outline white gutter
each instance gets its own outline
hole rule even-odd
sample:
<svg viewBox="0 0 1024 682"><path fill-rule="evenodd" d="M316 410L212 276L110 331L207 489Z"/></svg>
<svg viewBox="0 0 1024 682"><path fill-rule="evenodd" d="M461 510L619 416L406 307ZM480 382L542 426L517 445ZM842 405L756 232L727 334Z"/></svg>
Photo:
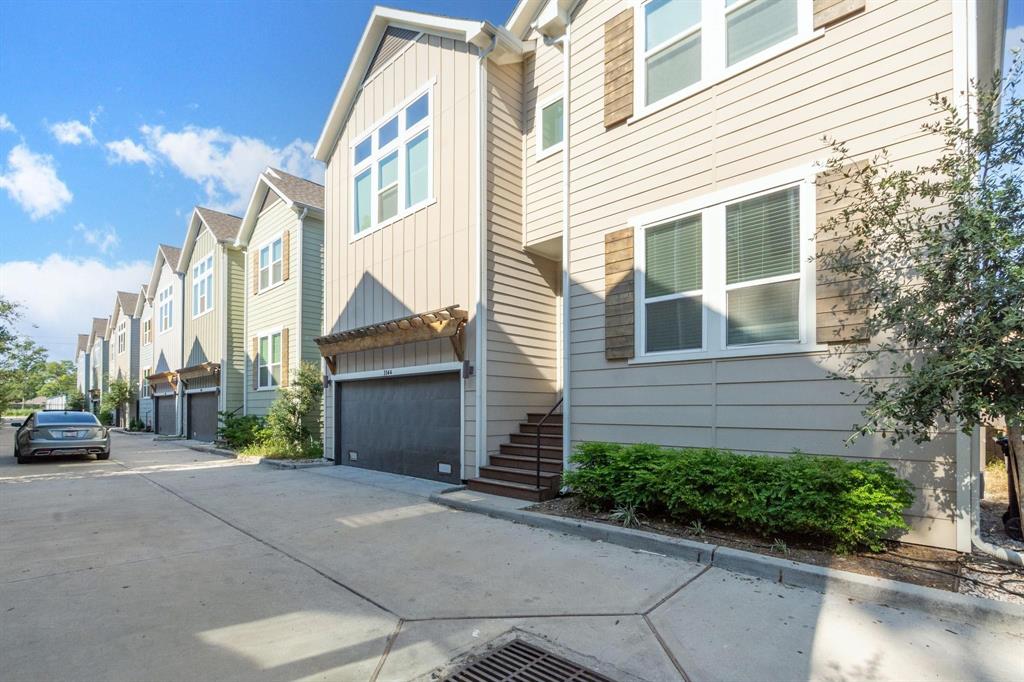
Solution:
<svg viewBox="0 0 1024 682"><path fill-rule="evenodd" d="M487 462L486 396L487 380L486 343L488 305L487 300L487 252L485 191L486 175L486 101L487 75L485 61L497 44L497 35L492 35L490 45L480 51L477 67L478 75L478 95L476 99L477 133L476 161L478 174L476 191L477 211L477 269L478 281L477 285L475 357L476 395L475 423L476 431L476 458L477 470Z"/></svg>

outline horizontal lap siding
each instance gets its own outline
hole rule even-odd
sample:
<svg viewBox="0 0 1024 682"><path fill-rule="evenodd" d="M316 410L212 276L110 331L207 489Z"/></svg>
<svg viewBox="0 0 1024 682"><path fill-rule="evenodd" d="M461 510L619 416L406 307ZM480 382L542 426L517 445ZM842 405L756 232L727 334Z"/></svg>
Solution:
<svg viewBox="0 0 1024 682"><path fill-rule="evenodd" d="M300 343L301 359L319 366L321 356L313 339L323 334L323 284L324 262L324 229L322 220L307 218L304 222L303 231L302 274L302 316L301 325L302 331Z"/></svg>
<svg viewBox="0 0 1024 682"><path fill-rule="evenodd" d="M183 294L181 280L169 264L163 263L158 281L158 285L153 295L153 336L154 334L152 373L172 371L182 367L182 326ZM173 307L172 328L162 333L158 329L159 300L159 292L170 285L172 289Z"/></svg>
<svg viewBox="0 0 1024 682"><path fill-rule="evenodd" d="M205 229L201 229L193 249L191 261L185 266L183 301L184 319L184 359L182 366L189 367L205 362L221 363L223 337L220 332L221 308L222 303L215 292L212 310L194 319L192 315L192 267L213 253L214 273L214 292L220 291L224 274L222 265L221 248L211 233Z"/></svg>
<svg viewBox="0 0 1024 682"><path fill-rule="evenodd" d="M540 134L540 121L537 115L537 104L561 92L563 85L562 63L563 57L561 47L545 45L541 36L532 30L529 39L536 41L536 52L524 60L524 68L522 112L525 135L525 243L530 244L560 236L562 231L562 207L563 163L562 151L537 160L537 141Z"/></svg>
<svg viewBox="0 0 1024 682"><path fill-rule="evenodd" d="M864 156L886 145L894 158L917 163L935 151L935 143L922 135L920 124L935 117L926 100L935 93L952 94L952 22L949 3L869 1L866 12L827 30L824 36L636 122L606 130L603 125L603 25L628 3L583 3L574 22L572 37L570 313L573 441L602 440L729 448L738 452L780 454L799 451L887 461L916 485L916 499L907 516L913 526L909 540L952 547L955 479L955 438L946 430L929 443L893 446L881 437L864 437L847 446L852 425L862 420L859 408L843 393L852 387L828 378L829 358L816 354L645 365L610 362L604 358L604 233L625 227L631 217L829 156L820 138L826 134L849 141L853 155Z"/></svg>
<svg viewBox="0 0 1024 682"><path fill-rule="evenodd" d="M295 330L298 319L296 287L300 285L297 256L300 246L297 232L298 216L284 201L277 201L260 215L254 228L247 257L250 271L245 279L245 294L248 311L243 349L247 370L247 379L244 383L247 394L247 413L265 416L271 404L277 398L278 390L254 390L251 339L262 334L287 327ZM284 231L291 231L289 259L291 264L290 278L277 286L257 294L253 294L253 255L269 241L283 235ZM302 340L302 334L291 332L289 336L289 359L298 358L297 350ZM293 369L297 366L293 359L291 363Z"/></svg>
<svg viewBox="0 0 1024 682"><path fill-rule="evenodd" d="M138 372L136 376L136 389L141 397L142 386L146 383L145 377L153 372L153 362L154 344L147 339L142 331L146 321L153 322L153 310L148 301L143 304L143 309L140 317L139 348L139 355ZM148 398L140 398L139 418L145 424L151 427L153 423L152 414L152 401ZM152 332L155 336L155 327Z"/></svg>
<svg viewBox="0 0 1024 682"><path fill-rule="evenodd" d="M503 67L491 64L488 68L488 122L487 139L488 159L487 210L488 232L488 307L490 311L487 332L487 419L488 452L495 452L525 417L527 412L545 411L553 404L557 369L556 299L553 288L558 276L558 267L548 260L530 256L523 251L521 241L523 186L523 65L515 64Z"/></svg>
<svg viewBox="0 0 1024 682"><path fill-rule="evenodd" d="M471 312L466 338L467 359L473 361L476 322L472 314L476 307L475 236L478 214L475 204L476 171L477 49L452 39L424 35L364 83L327 166L326 188L324 329L328 332L350 329L456 304ZM437 202L350 244L353 205L351 199L351 143L380 121L385 114L434 78L432 121L433 193ZM456 361L450 341L444 339L338 356L337 372L344 373ZM329 454L333 445L332 395L325 400L325 444ZM473 379L466 380L466 420L472 419ZM466 426L466 461L474 461L471 425Z"/></svg>
<svg viewBox="0 0 1024 682"><path fill-rule="evenodd" d="M223 404L227 411L240 413L243 406L244 378L246 358L246 344L244 339L245 273L245 251L228 250L227 267L228 286L227 297L227 325L225 331L227 335L227 350L228 356L221 371L226 373L224 379L225 393Z"/></svg>

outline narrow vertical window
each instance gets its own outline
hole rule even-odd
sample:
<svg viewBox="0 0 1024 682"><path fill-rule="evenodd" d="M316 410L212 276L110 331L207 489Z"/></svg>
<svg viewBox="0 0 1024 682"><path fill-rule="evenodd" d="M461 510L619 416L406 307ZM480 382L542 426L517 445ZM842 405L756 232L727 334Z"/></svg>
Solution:
<svg viewBox="0 0 1024 682"><path fill-rule="evenodd" d="M354 194L355 202L355 231L357 234L370 228L372 223L371 210L371 170L367 169L356 177L355 182L355 190Z"/></svg>
<svg viewBox="0 0 1024 682"><path fill-rule="evenodd" d="M398 194L399 190L398 183L398 152L393 152L381 160L378 167L378 198L377 215L379 221L387 220L395 216L398 211Z"/></svg>
<svg viewBox="0 0 1024 682"><path fill-rule="evenodd" d="M703 282L702 259L702 220L700 214L646 229L645 234L645 257L644 290L646 352L657 352L700 349L703 345Z"/></svg>
<svg viewBox="0 0 1024 682"><path fill-rule="evenodd" d="M540 138L540 151L553 151L562 144L564 137L564 100L560 98L543 106L541 110L540 121L541 125Z"/></svg>
<svg viewBox="0 0 1024 682"><path fill-rule="evenodd" d="M428 199L429 181L428 169L429 157L429 132L423 132L409 142L406 148L406 208L413 206Z"/></svg>
<svg viewBox="0 0 1024 682"><path fill-rule="evenodd" d="M259 388L274 388L280 384L281 376L282 345L282 334L279 332L259 337L257 365L258 378L257 382Z"/></svg>

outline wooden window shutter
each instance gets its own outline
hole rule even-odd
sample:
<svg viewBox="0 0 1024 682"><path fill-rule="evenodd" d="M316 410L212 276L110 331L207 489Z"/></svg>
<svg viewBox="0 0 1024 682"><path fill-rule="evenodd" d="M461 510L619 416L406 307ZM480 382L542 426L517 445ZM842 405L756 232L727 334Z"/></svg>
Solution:
<svg viewBox="0 0 1024 682"><path fill-rule="evenodd" d="M251 257L252 267L252 292L255 296L259 291L259 250L254 250Z"/></svg>
<svg viewBox="0 0 1024 682"><path fill-rule="evenodd" d="M813 0L813 26L815 30L824 27L842 20L865 9L866 0Z"/></svg>
<svg viewBox="0 0 1024 682"><path fill-rule="evenodd" d="M604 124L607 129L626 120L633 115L634 87L633 69L634 21L634 10L630 8L621 12L604 24Z"/></svg>
<svg viewBox="0 0 1024 682"><path fill-rule="evenodd" d="M633 235L634 231L631 227L605 234L605 357L610 360L634 358L634 259Z"/></svg>
<svg viewBox="0 0 1024 682"><path fill-rule="evenodd" d="M290 230L284 232L282 240L282 280L285 281L289 279L290 275L290 263L291 259L290 238Z"/></svg>
<svg viewBox="0 0 1024 682"><path fill-rule="evenodd" d="M816 342L823 344L847 343L867 340L868 336L862 325L866 315L865 300L866 288L862 280L850 279L849 275L824 268L820 260L821 256L831 252L843 242L844 236L841 231L831 231L827 234L819 233L831 217L843 209L842 203L837 203L835 194L843 180L841 173L820 173L816 181L816 226L819 232L815 243L817 264L816 271Z"/></svg>
<svg viewBox="0 0 1024 682"><path fill-rule="evenodd" d="M259 338L255 336L252 339L252 388L255 390L259 388L259 359L258 355L259 347Z"/></svg>
<svg viewBox="0 0 1024 682"><path fill-rule="evenodd" d="M289 328L283 328L281 334L281 386L286 388L289 384Z"/></svg>

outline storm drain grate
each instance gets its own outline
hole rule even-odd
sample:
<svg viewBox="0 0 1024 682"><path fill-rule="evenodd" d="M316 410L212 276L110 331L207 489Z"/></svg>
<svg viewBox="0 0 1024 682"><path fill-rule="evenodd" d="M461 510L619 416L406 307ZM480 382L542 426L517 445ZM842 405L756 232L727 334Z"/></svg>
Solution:
<svg viewBox="0 0 1024 682"><path fill-rule="evenodd" d="M445 679L451 682L613 682L609 678L518 639L515 639L484 656L468 666L454 673Z"/></svg>

